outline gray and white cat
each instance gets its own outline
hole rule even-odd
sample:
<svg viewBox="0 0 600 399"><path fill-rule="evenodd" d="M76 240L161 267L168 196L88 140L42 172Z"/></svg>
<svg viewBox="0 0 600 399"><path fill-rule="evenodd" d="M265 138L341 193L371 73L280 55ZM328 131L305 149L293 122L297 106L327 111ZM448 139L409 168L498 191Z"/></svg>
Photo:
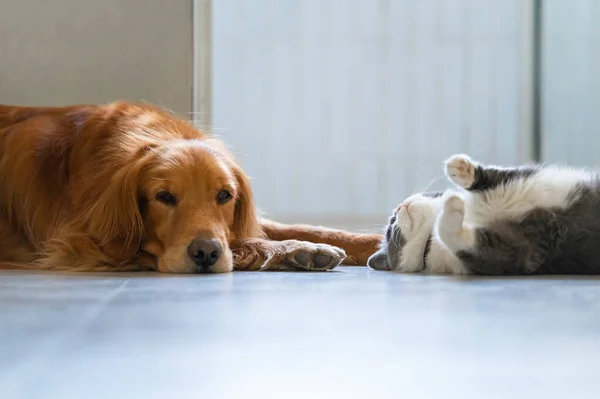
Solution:
<svg viewBox="0 0 600 399"><path fill-rule="evenodd" d="M445 162L445 171L448 178L462 189L458 190L449 189L443 192L417 194L408 198L393 212L380 250L369 258L368 264L371 268L404 272L499 275L554 274L600 274L600 174L583 170L555 166L529 165L511 168L481 165L465 155L454 155Z"/></svg>

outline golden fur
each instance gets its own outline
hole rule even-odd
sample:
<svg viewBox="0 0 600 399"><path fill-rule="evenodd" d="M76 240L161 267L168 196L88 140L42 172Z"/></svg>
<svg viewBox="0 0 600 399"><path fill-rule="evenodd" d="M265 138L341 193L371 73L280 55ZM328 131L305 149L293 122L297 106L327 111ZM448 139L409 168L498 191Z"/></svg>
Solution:
<svg viewBox="0 0 600 399"><path fill-rule="evenodd" d="M325 246L316 247L298 239L340 246L349 253L349 263L365 264L368 257L376 251L380 236L360 235L310 226L283 226L258 218L248 178L221 142L195 129L188 123L152 106L126 103L115 103L101 106L86 105L55 108L0 106L0 263L50 270L91 271L157 270L163 272L190 273L197 269L188 254L188 245L198 237L217 239L224 251L210 272L232 271L234 260L239 269L259 269L276 254L287 258L302 249L312 255L327 253L335 258L336 248ZM159 201L159 193L169 192L176 201L175 205ZM216 201L222 190L232 195L230 201Z"/></svg>

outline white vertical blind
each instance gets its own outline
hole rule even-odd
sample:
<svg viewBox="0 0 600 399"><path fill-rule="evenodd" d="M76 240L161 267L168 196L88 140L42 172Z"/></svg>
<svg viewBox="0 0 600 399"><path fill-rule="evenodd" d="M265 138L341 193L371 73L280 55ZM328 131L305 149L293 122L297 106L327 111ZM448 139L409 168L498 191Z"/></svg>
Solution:
<svg viewBox="0 0 600 399"><path fill-rule="evenodd" d="M543 27L542 98L542 153L544 161L566 163L583 166L600 167L600 23L600 2L596 0L549 0L543 2Z"/></svg>
<svg viewBox="0 0 600 399"><path fill-rule="evenodd" d="M259 205L271 215L282 218L300 217L326 221L332 218L341 218L379 221L402 199L425 186L441 172L441 161L454 152L466 152L489 162L513 163L518 161L519 39L519 0L387 0L373 1L351 0L220 0L213 3L213 125L240 156L242 164L252 176Z"/></svg>

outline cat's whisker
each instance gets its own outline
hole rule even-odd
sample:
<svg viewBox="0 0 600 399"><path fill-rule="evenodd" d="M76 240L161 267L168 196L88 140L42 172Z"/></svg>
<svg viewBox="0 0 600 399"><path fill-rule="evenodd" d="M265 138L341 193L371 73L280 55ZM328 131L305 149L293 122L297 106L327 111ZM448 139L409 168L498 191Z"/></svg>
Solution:
<svg viewBox="0 0 600 399"><path fill-rule="evenodd" d="M430 179L430 180L420 192L425 192L429 190L433 184L437 183L440 179L444 178L444 174L445 173L441 172Z"/></svg>

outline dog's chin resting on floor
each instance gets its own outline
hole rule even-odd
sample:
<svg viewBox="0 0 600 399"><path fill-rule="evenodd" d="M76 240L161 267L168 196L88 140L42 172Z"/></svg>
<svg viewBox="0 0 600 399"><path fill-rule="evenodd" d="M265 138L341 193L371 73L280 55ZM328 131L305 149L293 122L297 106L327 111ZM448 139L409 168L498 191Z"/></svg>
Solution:
<svg viewBox="0 0 600 399"><path fill-rule="evenodd" d="M330 270L346 259L347 264L365 264L369 256L376 251L380 236L357 234L314 226L291 226L274 223L258 217L248 178L221 141L198 130L189 123L150 105L119 102L100 106L34 107L0 106L0 263L4 267L73 271L123 271L154 270L173 273L228 272L235 268L241 270Z"/></svg>
<svg viewBox="0 0 600 399"><path fill-rule="evenodd" d="M368 260L370 268L412 273L498 275L562 274L600 274L600 175L594 172L564 167L533 164L516 167L485 166L464 155L454 155L445 162L446 176L459 187L441 192L431 192L414 195L408 198L393 211L379 251Z"/></svg>

